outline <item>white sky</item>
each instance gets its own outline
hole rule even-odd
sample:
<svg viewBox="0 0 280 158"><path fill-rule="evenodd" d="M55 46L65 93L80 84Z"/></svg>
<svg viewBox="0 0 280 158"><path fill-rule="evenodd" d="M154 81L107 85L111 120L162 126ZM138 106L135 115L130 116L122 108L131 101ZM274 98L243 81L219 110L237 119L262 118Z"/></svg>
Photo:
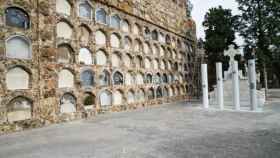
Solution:
<svg viewBox="0 0 280 158"><path fill-rule="evenodd" d="M194 6L192 13L192 16L195 21L196 21L197 27L197 34L198 38L203 38L205 37L204 30L202 23L204 21L204 17L206 13L210 8L219 6L220 4L223 8L227 9L231 9L233 15L240 13L238 9L238 5L236 1L234 0L191 0L191 1ZM235 37L237 38L236 41L239 46L243 44L243 39L242 41L241 37Z"/></svg>

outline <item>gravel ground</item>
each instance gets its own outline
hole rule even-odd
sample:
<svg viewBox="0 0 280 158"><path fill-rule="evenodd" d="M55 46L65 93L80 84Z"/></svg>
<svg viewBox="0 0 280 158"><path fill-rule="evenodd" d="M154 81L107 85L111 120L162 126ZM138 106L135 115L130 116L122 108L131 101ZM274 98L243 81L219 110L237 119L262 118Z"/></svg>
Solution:
<svg viewBox="0 0 280 158"><path fill-rule="evenodd" d="M0 138L0 158L280 158L280 101L271 100L262 113L221 111L209 110L204 110L194 105L188 105L184 103L179 103L171 105L166 105L139 110L131 112L115 113L103 115L90 120L79 121L57 125L52 125L48 127L2 136Z"/></svg>

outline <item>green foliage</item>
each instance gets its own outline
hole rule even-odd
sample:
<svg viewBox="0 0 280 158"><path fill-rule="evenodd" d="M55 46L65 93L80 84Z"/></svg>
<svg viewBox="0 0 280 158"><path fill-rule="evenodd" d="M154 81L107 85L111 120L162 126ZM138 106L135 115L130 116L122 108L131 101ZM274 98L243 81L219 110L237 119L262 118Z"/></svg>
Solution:
<svg viewBox="0 0 280 158"><path fill-rule="evenodd" d="M204 26L206 30L205 31L206 35L205 40L204 46L205 44L205 50L208 57L208 62L212 64L218 61L223 61L223 52L227 49L229 45L237 45L234 43L235 37L235 30L237 22L237 17L232 15L231 10L227 9L223 9L220 5L218 8L212 8L206 13L204 23L203 21L203 26Z"/></svg>
<svg viewBox="0 0 280 158"><path fill-rule="evenodd" d="M245 45L244 50L246 59L251 59L255 55L257 62L258 69L262 70L264 66L268 68L278 67L278 70L273 72L278 76L278 79L280 79L280 70L279 72L280 64L279 56L280 52L280 1L278 0L236 0L239 4L239 8L241 12L239 29L240 35L244 37L245 41Z"/></svg>

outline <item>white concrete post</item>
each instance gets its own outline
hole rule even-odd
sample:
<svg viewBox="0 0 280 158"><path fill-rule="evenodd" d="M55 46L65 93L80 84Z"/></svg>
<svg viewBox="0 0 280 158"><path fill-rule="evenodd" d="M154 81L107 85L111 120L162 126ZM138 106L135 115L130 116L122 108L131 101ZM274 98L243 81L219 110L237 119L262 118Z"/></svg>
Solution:
<svg viewBox="0 0 280 158"><path fill-rule="evenodd" d="M240 99L239 84L239 80L238 65L237 61L233 61L232 64L232 74L233 90L233 103L235 107L235 110L240 110Z"/></svg>
<svg viewBox="0 0 280 158"><path fill-rule="evenodd" d="M220 108L222 111L224 108L224 100L223 85L222 67L222 63L218 62L220 63L216 63L216 70L217 86L217 101Z"/></svg>
<svg viewBox="0 0 280 158"><path fill-rule="evenodd" d="M248 61L249 69L249 77L250 93L250 98L251 110L256 111L257 109L257 99L256 82L256 75L255 60L253 59Z"/></svg>
<svg viewBox="0 0 280 158"><path fill-rule="evenodd" d="M202 64L201 67L202 85L203 91L203 107L205 108L209 108L208 92L208 77L207 68L207 64Z"/></svg>

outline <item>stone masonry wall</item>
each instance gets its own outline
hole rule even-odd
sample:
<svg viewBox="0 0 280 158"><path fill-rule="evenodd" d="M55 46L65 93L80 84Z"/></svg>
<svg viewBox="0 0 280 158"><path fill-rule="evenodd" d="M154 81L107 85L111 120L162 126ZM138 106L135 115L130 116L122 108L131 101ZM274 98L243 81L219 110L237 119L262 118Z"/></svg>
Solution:
<svg viewBox="0 0 280 158"><path fill-rule="evenodd" d="M75 0L66 1L71 5L71 12L70 16L56 12L57 0L0 0L0 98L0 134L31 128L43 126L49 124L90 117L109 111L113 112L141 108L153 105L195 98L200 93L198 88L200 83L199 70L199 64L195 57L196 42L194 22L186 14L186 5L184 0L114 0L96 0L86 1L92 8L92 19L88 20L79 17L78 8L81 1ZM30 40L32 51L32 59L20 59L7 57L7 39L15 35L22 35ZM31 118L12 122L7 119L10 103L17 97L25 97L32 103ZM27 29L17 28L6 25L5 10L10 7L17 7L23 10L29 15L31 26ZM20 67L29 73L29 88L12 90L7 88L7 72L15 67ZM117 29L97 22L95 18L98 8L104 9L109 17L116 14L123 20L127 21L129 25L129 32L124 32L121 28ZM74 87L59 88L59 73L63 70L69 70L74 76ZM112 102L117 99L113 94L120 90L122 96L122 103L117 105L102 106L100 98L104 91L111 93ZM58 62L59 52L58 47L63 44L72 48L73 62L63 63ZM71 94L75 99L75 112L67 113L61 113L62 99L65 94ZM62 21L70 25L73 31L70 39L57 37L57 24ZM94 86L83 88L81 75L85 68L94 72ZM80 48L87 48L92 54L93 64L79 63L79 52ZM161 42L145 36L145 28L163 34L165 38L170 36L170 42ZM107 63L103 65L96 65L96 51L103 50L106 54ZM100 76L105 69L110 75L110 85L100 86ZM106 36L106 45L97 45L95 37L97 31L102 31ZM85 108L85 94L90 94L94 99L94 105L90 108ZM113 76L117 71L123 75L123 83L116 86ZM111 34L116 34L120 41L120 48L112 47ZM87 28L90 33L88 41L84 43L81 27ZM114 52L120 56L120 63L118 67L112 65ZM153 62L151 67L147 68L144 61L146 59L158 62L158 68ZM125 37L131 38L131 49L125 49ZM144 83L137 83L135 74L143 74ZM163 49L165 54L153 53L152 46ZM134 75L133 84L127 84L127 73ZM135 24L140 25L140 34L134 34L132 30ZM131 56L131 66L125 65L125 55ZM135 51L136 41L141 41L141 51ZM144 53L143 43L149 44L149 53ZM137 94L144 91L144 99L138 99ZM148 73L153 76L151 84L147 78ZM158 83L156 76L160 74L160 83ZM168 76L168 81L164 82L163 76ZM131 102L131 91L135 100ZM153 99L149 93L153 89ZM139 65L137 59L141 59Z"/></svg>

